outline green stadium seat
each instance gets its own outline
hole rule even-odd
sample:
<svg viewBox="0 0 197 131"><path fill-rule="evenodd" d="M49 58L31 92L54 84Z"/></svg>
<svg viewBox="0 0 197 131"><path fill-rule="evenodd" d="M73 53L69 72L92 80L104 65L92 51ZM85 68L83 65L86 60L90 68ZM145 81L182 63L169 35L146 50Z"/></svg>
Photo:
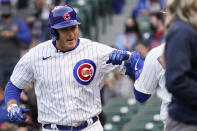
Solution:
<svg viewBox="0 0 197 131"><path fill-rule="evenodd" d="M104 126L104 131L119 131L119 130L116 125L115 125L111 123L106 123Z"/></svg>
<svg viewBox="0 0 197 131"><path fill-rule="evenodd" d="M107 122L110 123L111 123L117 127L119 129L121 129L124 125L126 123L130 121L133 117L139 108L140 105L135 99L131 98L114 98L110 100L103 106L103 111L105 114L107 118Z"/></svg>
<svg viewBox="0 0 197 131"><path fill-rule="evenodd" d="M120 130L123 131L162 131L159 127L152 122L147 122L141 121L143 122L140 121L138 122L132 122L126 123L122 129Z"/></svg>
<svg viewBox="0 0 197 131"><path fill-rule="evenodd" d="M163 129L163 123L160 121L159 116L161 100L157 98L157 97L153 95L145 104L141 106L136 115L133 115L131 119L128 123L123 126L122 131L162 131Z"/></svg>

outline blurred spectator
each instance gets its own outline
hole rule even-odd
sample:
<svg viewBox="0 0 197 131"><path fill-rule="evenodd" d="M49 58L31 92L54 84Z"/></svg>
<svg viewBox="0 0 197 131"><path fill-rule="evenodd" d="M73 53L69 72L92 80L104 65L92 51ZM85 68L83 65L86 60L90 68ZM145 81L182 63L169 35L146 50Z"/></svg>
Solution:
<svg viewBox="0 0 197 131"><path fill-rule="evenodd" d="M159 13L154 13L150 15L150 25L152 33L149 38L148 41L149 44L151 49L156 47L158 46L163 42L164 38L165 31L164 22L164 17L162 13L158 12Z"/></svg>
<svg viewBox="0 0 197 131"><path fill-rule="evenodd" d="M131 15L133 18L137 18L140 14L144 14L147 15L148 13L147 0L138 0L138 2L135 8L132 10Z"/></svg>
<svg viewBox="0 0 197 131"><path fill-rule="evenodd" d="M29 84L23 91L21 94L21 97L20 97L22 105L26 108L30 109L30 113L29 111L27 115L28 117L28 121L27 119L26 123L21 124L21 126L28 126L29 129L35 129L39 128L38 122L37 119L38 115L37 106L37 102L35 93L34 89L33 84Z"/></svg>
<svg viewBox="0 0 197 131"><path fill-rule="evenodd" d="M35 0L35 6L37 11L38 11L36 15L37 15L37 19L38 17L41 21L41 34L39 38L38 39L38 43L41 43L42 42L50 39L50 35L48 25L48 18L50 10L53 9L54 6L52 4L52 0Z"/></svg>
<svg viewBox="0 0 197 131"><path fill-rule="evenodd" d="M28 46L31 41L31 37L27 28L24 22L21 20L17 18L13 17L10 0L1 0L0 3L1 18L0 19L0 82L3 87L4 87L7 82L8 81L14 67L20 57L21 49L24 48L28 48Z"/></svg>
<svg viewBox="0 0 197 131"><path fill-rule="evenodd" d="M9 123L5 122L1 124L0 127L0 131L20 131L16 128L18 127L14 124Z"/></svg>
<svg viewBox="0 0 197 131"><path fill-rule="evenodd" d="M30 0L17 0L14 4L13 6L15 7L15 13L16 11L15 16L25 21L25 23L27 18L30 14L30 10L28 9L29 7ZM13 5L13 2L12 3Z"/></svg>
<svg viewBox="0 0 197 131"><path fill-rule="evenodd" d="M116 14L120 14L122 11L123 7L125 3L125 0L112 0L112 5L114 9Z"/></svg>
<svg viewBox="0 0 197 131"><path fill-rule="evenodd" d="M151 14L159 12L161 8L161 4L160 4L159 0L138 0L138 2L135 8L132 10L131 15L132 17L136 19L139 27L140 32L142 36L147 37L147 35L150 36L150 31L151 33L149 20L150 14Z"/></svg>
<svg viewBox="0 0 197 131"><path fill-rule="evenodd" d="M160 0L161 9L160 12L166 13L167 9L166 11L166 0Z"/></svg>
<svg viewBox="0 0 197 131"><path fill-rule="evenodd" d="M119 35L115 43L115 48L123 50L132 51L130 50L134 49L135 42L138 40L139 36L139 31L138 26L135 20L136 19L134 19L130 17L126 19L125 26L125 32Z"/></svg>
<svg viewBox="0 0 197 131"><path fill-rule="evenodd" d="M122 97L127 98L132 97L132 93L133 95L131 88L133 84L130 78L126 76L121 75L120 73L113 72L111 73L106 77L105 81L104 96L104 100L105 102L112 98L117 97Z"/></svg>
<svg viewBox="0 0 197 131"><path fill-rule="evenodd" d="M132 17L136 18L141 15L148 15L150 13L154 13L159 12L161 8L160 1L158 0L138 0L138 2L135 8L132 10L131 15Z"/></svg>
<svg viewBox="0 0 197 131"><path fill-rule="evenodd" d="M149 46L142 41L138 41L135 46L135 50L138 52L140 52L142 59L145 59L146 56L150 50Z"/></svg>
<svg viewBox="0 0 197 131"><path fill-rule="evenodd" d="M169 104L168 109L169 116L168 117L166 127L166 131L197 131L197 16L196 18L197 10L197 0L167 0L167 8L166 25L167 29L165 53L166 63L166 74L165 72L166 80L166 85L167 89L172 95L172 102Z"/></svg>
<svg viewBox="0 0 197 131"><path fill-rule="evenodd" d="M52 0L36 0L34 1L33 1L31 9L32 11L32 13L27 20L27 22L30 27L32 31L32 35L34 40L38 43L40 43L44 41L51 39L48 26L48 18L50 10L53 9L54 6L53 2ZM55 4L59 4L56 2L54 2Z"/></svg>
<svg viewBox="0 0 197 131"><path fill-rule="evenodd" d="M150 13L156 13L160 11L161 7L160 0L149 0L148 5L148 9Z"/></svg>
<svg viewBox="0 0 197 131"><path fill-rule="evenodd" d="M132 10L131 15L132 17L136 19L137 23L138 24L140 33L142 36L150 32L149 16L149 12L148 8L149 8L148 6L149 0L138 0L138 2L135 8Z"/></svg>

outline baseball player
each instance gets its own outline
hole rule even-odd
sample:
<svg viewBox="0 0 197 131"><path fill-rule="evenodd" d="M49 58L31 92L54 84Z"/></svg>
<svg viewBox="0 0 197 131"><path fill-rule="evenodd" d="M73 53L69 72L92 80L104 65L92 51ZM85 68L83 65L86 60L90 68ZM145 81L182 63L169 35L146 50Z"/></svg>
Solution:
<svg viewBox="0 0 197 131"><path fill-rule="evenodd" d="M130 57L131 70L133 71L133 74L135 74L135 81L134 85L133 90L135 97L138 101L142 103L148 100L152 94L156 92L157 96L162 99L162 102L160 112L160 119L163 121L164 125L164 130L165 130L167 115L168 117L168 111L167 107L171 100L171 94L169 94L165 86L165 64L164 64L162 56L163 54L165 44L163 44L151 50L146 57L145 61L143 61L139 53L134 52Z"/></svg>
<svg viewBox="0 0 197 131"><path fill-rule="evenodd" d="M35 91L37 97L38 109L38 120L42 125L43 131L60 130L74 130L97 131L102 131L103 129L100 123L98 116L102 109L100 95L100 90L104 82L103 81L105 75L112 71L123 73L128 70L122 61L128 59L130 55L126 52L117 50L111 53L114 49L105 45L83 38L79 38L78 34L78 26L80 23L75 12L72 7L66 5L64 6L57 6L49 13L49 23L50 29L53 39L42 43L32 49L22 57L15 67L15 68L7 85L5 91L5 100L7 104L8 116L13 121L20 122L25 120L26 118L23 113L29 110L19 107L20 102L19 98L21 91L25 88L28 83L32 82L34 83ZM121 64L115 66L114 64ZM113 63L111 64L105 64L108 63Z"/></svg>
<svg viewBox="0 0 197 131"><path fill-rule="evenodd" d="M169 94L165 86L165 65L162 60L163 59L162 56L164 49L165 44L163 44L151 50L146 57L144 63L143 68L139 76L135 77L137 78L134 84L134 88L133 89L135 97L139 102L145 102L151 95L152 94L156 92L157 96L162 99L162 102L160 112L160 118L163 122L164 124L164 128L165 130L166 120L168 115L168 111L167 107L171 100L171 94ZM130 60L134 60L132 66L133 64L132 69L133 67L136 71L135 67L134 66L136 62L136 64L140 63L138 61L144 62L138 58L136 56L136 59L132 59ZM141 70L139 69L141 68L137 69L137 70Z"/></svg>
<svg viewBox="0 0 197 131"><path fill-rule="evenodd" d="M163 44L151 50L146 57L145 61L141 60L140 55L133 55L131 56L135 58L130 58L131 67L135 73L136 82L135 80L133 91L136 99L140 102L144 102L148 100L152 94L156 92L157 96L161 98L162 102L160 110L160 119L163 121L164 125L164 131L166 130L166 124L168 116L168 106L171 101L171 95L167 90L165 84L165 70L164 53L164 49L165 45L163 42ZM166 1L162 1L162 7L161 11L162 13L166 13L166 9L165 7Z"/></svg>

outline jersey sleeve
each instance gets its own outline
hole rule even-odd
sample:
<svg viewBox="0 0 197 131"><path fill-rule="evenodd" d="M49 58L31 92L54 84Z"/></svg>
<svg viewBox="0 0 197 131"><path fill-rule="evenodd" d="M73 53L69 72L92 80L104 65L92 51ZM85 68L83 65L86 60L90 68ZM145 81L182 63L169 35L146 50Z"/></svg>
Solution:
<svg viewBox="0 0 197 131"><path fill-rule="evenodd" d="M123 74L125 74L126 70L126 68L124 67L124 63L123 61L121 65L113 65L110 63L111 64L106 64L106 62L109 58L110 53L114 50L117 50L114 48L110 47L106 45L100 44L98 42L97 50L99 54L101 66L101 69L102 73L107 74L109 74L107 73L114 71L112 72L117 72Z"/></svg>
<svg viewBox="0 0 197 131"><path fill-rule="evenodd" d="M154 52L149 52L149 53L146 58L144 64L142 71L138 79L135 81L134 86L137 91L147 94L153 94L156 90L158 84L158 80L156 74L157 76L156 72L157 64L157 58L155 56Z"/></svg>
<svg viewBox="0 0 197 131"><path fill-rule="evenodd" d="M19 61L15 67L10 79L10 80L13 84L14 85L18 88L20 89L24 89L27 85L28 84L33 81L33 73L31 65L31 59L30 55L31 56L30 52L27 52Z"/></svg>

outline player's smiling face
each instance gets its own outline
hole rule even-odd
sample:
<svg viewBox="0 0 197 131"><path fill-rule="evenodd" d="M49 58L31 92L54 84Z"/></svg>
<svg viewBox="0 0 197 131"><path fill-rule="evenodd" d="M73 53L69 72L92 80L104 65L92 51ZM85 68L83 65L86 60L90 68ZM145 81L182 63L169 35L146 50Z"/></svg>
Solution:
<svg viewBox="0 0 197 131"><path fill-rule="evenodd" d="M69 50L74 48L77 42L79 34L78 27L78 25L74 25L76 26L65 27L67 28L58 29L57 31L59 35L59 39L56 42L57 49L64 51Z"/></svg>

